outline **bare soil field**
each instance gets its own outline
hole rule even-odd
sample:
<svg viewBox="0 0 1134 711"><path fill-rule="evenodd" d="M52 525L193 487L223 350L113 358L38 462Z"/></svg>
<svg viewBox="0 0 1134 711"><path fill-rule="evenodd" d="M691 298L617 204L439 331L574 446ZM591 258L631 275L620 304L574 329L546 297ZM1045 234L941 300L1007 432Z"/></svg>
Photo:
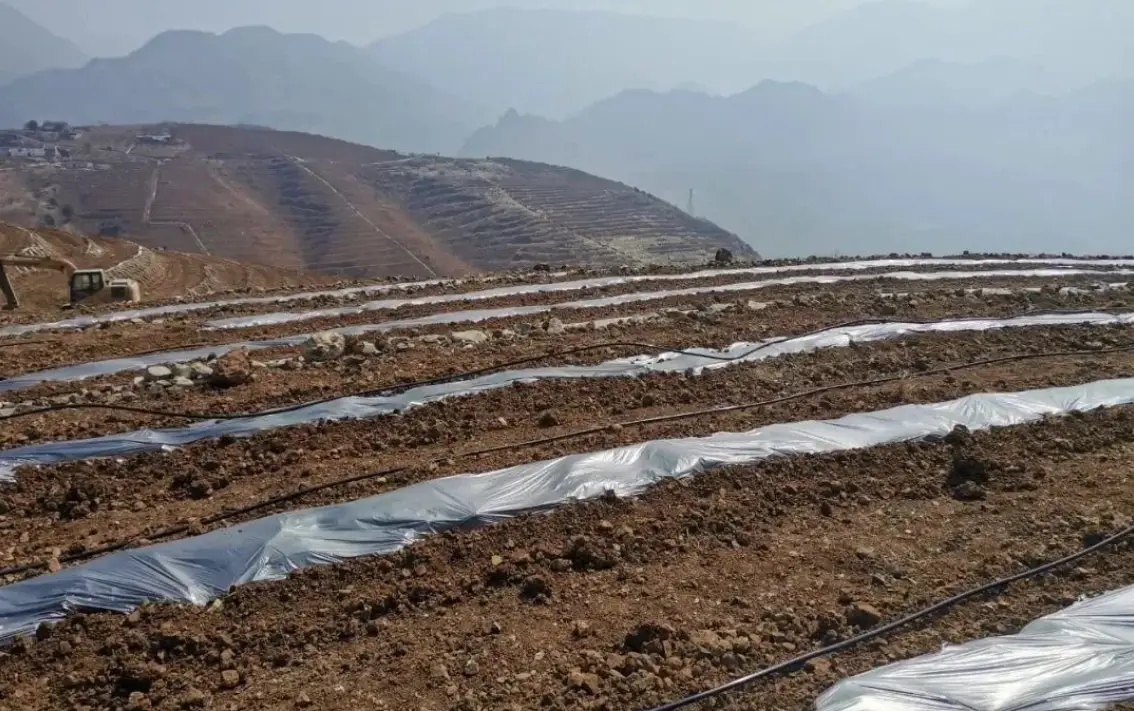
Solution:
<svg viewBox="0 0 1134 711"><path fill-rule="evenodd" d="M41 332L0 343L0 378L38 369L172 349L282 338L330 329L376 326L375 338L386 332L443 334L472 328L489 331L514 329L519 324L555 317L565 322L595 321L640 313L695 308L702 304L733 302L747 309L749 302L779 306L787 316L810 300L822 305L838 300L863 316L932 313L939 301L958 300L959 304L977 303L986 299L1006 309L1069 308L1120 306L1130 303L1134 292L1128 288L1081 294L1111 280L1092 275L1045 277L983 277L922 282L888 279L880 272L879 277L832 285L808 283L766 286L763 282L777 277L728 276L620 285L582 291L556 291L453 302L408 305L392 310L375 310L236 329L202 329L206 316L195 313L143 322L110 322L79 331ZM445 323L429 324L428 318L467 311L486 312L496 309L528 309L529 313L513 316L478 313L473 317L455 316ZM585 302L620 296L644 296L638 301L591 306ZM729 287L727 291L667 296L663 293L685 288L708 289ZM965 292L982 288L1014 290L1012 294L970 294ZM286 311L301 311L316 307L299 303L284 304ZM896 300L882 297L883 293L911 294L915 296ZM1044 293L1026 291L1044 287ZM862 274L843 276L870 277Z"/></svg>
<svg viewBox="0 0 1134 711"><path fill-rule="evenodd" d="M68 260L80 269L105 268L110 278L129 278L139 282L144 301L158 301L191 294L197 298L231 293L242 290L274 290L303 285L314 287L334 283L336 279L327 275L293 269L250 264L204 255L149 249L128 240L87 237L60 230L45 228L29 229L0 222L0 257L10 255L41 256ZM81 313L124 308L123 304L100 302L96 299L75 309L61 309L68 299L67 279L58 271L26 268L10 268L10 277L21 301L19 311L0 311L0 325L64 318Z"/></svg>
<svg viewBox="0 0 1134 711"><path fill-rule="evenodd" d="M396 554L360 557L234 588L208 605L151 604L130 612L69 609L59 622L0 645L0 709L392 709L472 711L476 709L648 709L853 636L957 593L1081 549L1131 524L1134 406L1121 405L1023 424L836 453L782 456L666 481L631 499L609 496L424 538ZM989 393L1008 393L1134 377L1134 333L1128 325L1020 326L980 332L959 322L948 329L834 346L717 367L638 376L525 380L362 419L322 420L197 441L176 448L18 468L0 488L0 634L4 632L5 589L69 572L118 552L242 527L261 517L354 501L445 478L651 441L737 432ZM310 344L241 353L202 363L213 374L175 385L142 369L73 382L49 382L4 394L10 417L0 420L0 458L17 447L190 425L205 416L253 413L364 392L397 394L426 381L538 366L591 366L620 358L810 334L860 320L927 322L1070 311L1134 312L1130 290L1090 290L1097 278L1016 276L905 283L888 280L772 287L369 333L328 358L314 358ZM1123 543L690 708L810 709L823 691L847 676L973 639L1009 633L1082 597L1134 584L1134 548ZM295 334L466 309L559 304L582 296L568 293L437 304L232 331L201 331L202 318L119 324L75 332L43 332L0 349L5 375L152 350ZM613 286L603 296L690 286L682 281ZM237 364L248 377L220 384ZM29 416L13 406L51 408Z"/></svg>

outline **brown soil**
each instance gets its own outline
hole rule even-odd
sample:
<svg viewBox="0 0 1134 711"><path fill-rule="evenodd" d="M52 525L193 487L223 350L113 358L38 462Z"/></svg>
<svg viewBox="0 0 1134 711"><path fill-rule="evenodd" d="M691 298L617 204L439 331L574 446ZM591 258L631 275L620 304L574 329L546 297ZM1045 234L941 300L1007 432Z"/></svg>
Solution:
<svg viewBox="0 0 1134 711"><path fill-rule="evenodd" d="M127 617L108 614L76 615L39 641L22 642L0 657L5 704L25 709L88 708L408 709L641 708L736 677L925 606L947 595L1065 554L1127 524L1133 498L1127 476L1134 449L1134 411L1122 409L953 438L947 443L897 445L835 455L788 458L725 470L657 487L639 500L578 505L473 532L435 537L394 557L362 559L239 590L209 609L154 606ZM809 709L818 693L842 676L973 638L1013 632L1030 619L1066 606L1078 596L1133 583L1134 553L1127 544L1057 572L1030 580L787 675L758 683L730 698L733 709ZM957 501L948 483L959 462L978 463L989 479L981 501Z"/></svg>
<svg viewBox="0 0 1134 711"><path fill-rule="evenodd" d="M30 253L68 260L80 268L107 268L110 278L132 278L139 282L144 302L194 294L200 297L242 289L277 289L302 285L315 288L334 282L334 278L326 275L285 268L246 264L204 255L165 251L139 251L139 245L125 240L86 237L61 230L38 228L33 230L0 223L0 256L22 253L30 248ZM64 275L56 271L41 269L11 269L11 279L21 302L19 311L0 311L0 325L63 319L85 311L119 310L128 307L97 298L73 311L60 308L68 301L68 286Z"/></svg>
<svg viewBox="0 0 1134 711"><path fill-rule="evenodd" d="M748 292L671 297L649 301L598 308L556 310L552 313L408 329L424 333L443 333L471 328L510 328L521 322L539 321L553 315L567 321L608 318L639 312L695 307L699 304L729 301L743 304L752 299L762 302L782 301L785 307L805 306L808 299L818 299L817 304L843 303L852 310L869 309L871 314L890 315L935 313L933 302L956 299L958 304L970 309L983 300L1004 307L1002 313L1026 309L1126 307L1134 303L1134 292L1127 290L1080 295L1020 293L1008 296L964 296L963 288L989 287L1018 289L1046 285L1052 287L1083 285L1088 281L1069 278L1049 279L1008 278L959 280L930 285L873 281L839 285L838 290L813 284L759 289ZM587 297L576 291L503 298L467 303L406 307L393 312L375 312L245 329L202 332L189 323L170 322L137 324L120 322L85 331L32 335L21 341L0 344L3 359L0 373L8 377L33 370L189 346L204 346L281 337L333 328L406 319L438 313L511 306L552 305ZM895 290L916 291L919 298L896 304L878 297L879 290ZM670 284L648 283L627 291L669 290ZM594 297L612 294L606 291Z"/></svg>
<svg viewBox="0 0 1134 711"><path fill-rule="evenodd" d="M174 451L22 469L15 485L0 490L8 515L0 528L22 533L3 558L4 564L43 563L62 552L77 553L134 537L149 541L177 525L176 536L286 509L355 499L428 478L472 470L482 470L644 440L747 430L764 424L805 419L822 419L909 402L933 402L984 391L1011 391L1134 374L1134 353L1076 356L1002 363L918 378L916 372L1019 354L1080 350L1088 338L1096 345L1134 345L1126 334L1110 335L1107 329L1016 329L977 336L970 334L927 335L859 348L841 348L731 367L692 377L681 374L585 381L540 381L414 408L396 416L307 425L268 431L247 439L199 442ZM903 380L870 387L854 387L764 407L643 425L606 429L612 424L730 405L761 402L820 387L906 376ZM287 499L237 516L229 512L308 488L394 468L399 471ZM586 434L557 442L512 448L518 444L582 431ZM495 450L472 458L461 453Z"/></svg>
<svg viewBox="0 0 1134 711"><path fill-rule="evenodd" d="M169 318L178 321L201 321L282 311L291 312L317 309L357 306L370 301L461 294L523 284L552 284L608 276L621 276L616 270L573 270L568 274L558 273L554 276L524 271L498 275L494 278L469 277L457 283L413 287L405 291L395 290L389 293L353 294L346 296L324 296L313 299L283 303L222 305ZM865 270L808 270L768 274L742 273L712 277L636 281L591 289L560 292L560 300L574 300L648 291L674 290L695 287L741 283L795 277L868 275L883 275L896 270L888 268ZM908 269L921 273L935 273L949 271L984 272L1032 268L1025 266L975 264L971 266L929 266ZM1113 270L1100 268L1095 273L1052 278L1069 279L1079 284L1129 280L1128 276L1113 274ZM923 290L926 283L895 280L887 282L898 290ZM469 303L476 309L480 303L496 303L496 299L451 302L446 310L460 308ZM633 275L648 274L676 276L671 270L643 269L633 271ZM405 310L401 309L369 312L373 314L387 313L399 318Z"/></svg>
<svg viewBox="0 0 1134 711"><path fill-rule="evenodd" d="M711 258L719 247L731 249L738 258L756 258L755 252L735 236L706 221L694 219L669 204L626 185L558 167L510 160L459 160L433 156L410 157L313 135L239 127L183 125L172 127L177 145L132 145L137 130L164 130L157 127L92 127L77 141L63 141L73 160L104 164L105 169L73 169L66 163L41 170L18 169L5 174L13 216L34 215L40 186L48 186L59 204L73 207L73 228L88 232L121 232L149 246L210 253L225 258L361 276L450 276L483 269L498 270L539 263L636 264L670 261L691 262Z"/></svg>
<svg viewBox="0 0 1134 711"><path fill-rule="evenodd" d="M689 347L724 347L739 341L755 341L765 337L799 335L866 317L929 320L959 317L1017 315L1032 310L1068 308L1073 304L1055 295L1030 295L1026 301L1015 297L993 297L974 303L968 298L945 293L922 299L917 305L867 296L799 305L785 303L758 311L741 306L732 311L711 316L661 316L653 321L597 331L568 332L556 337L497 339L478 346L418 344L414 349L400 352L389 348L382 356L353 366L337 362L307 365L299 378L296 373L274 369L258 370L255 382L221 391L206 387L149 391L140 389L129 405L163 411L205 413L244 413L390 387L552 354L523 367L566 364L591 364L648 351L646 344L665 349ZM90 436L144 427L168 426L179 420L140 414L79 410L67 410L22 418L0 436L0 444L26 444L34 441ZM139 372L129 371L110 376L74 382L49 382L4 395L9 402L35 401L48 405L46 398L77 392L83 402L103 402L107 386L131 383ZM615 342L640 344L558 357L555 352ZM1073 303L1075 308L1109 308L1126 304L1111 296ZM301 348L256 351L255 358L265 360L299 355ZM521 319L496 319L479 325L489 332L517 326ZM637 309L619 315L655 313ZM429 329L443 334L455 326ZM712 303L705 298L689 307Z"/></svg>
<svg viewBox="0 0 1134 711"><path fill-rule="evenodd" d="M82 614L0 650L0 710L329 709L481 710L646 708L839 640L964 589L1080 548L1128 525L1134 498L1128 475L1134 459L1134 406L925 442L830 455L783 458L659 485L640 498L580 504L482 529L435 536L395 556L363 558L237 589L207 608L152 605L130 615ZM36 575L106 544L168 540L274 513L366 497L410 483L653 439L703 435L971 395L1134 377L1134 352L1097 352L1134 343L1128 328L1057 327L917 336L727 367L707 373L522 384L363 421L324 422L190 445L170 452L24 469L0 493L0 567L31 564L5 581ZM242 411L411 381L607 340L656 342L659 346L713 346L799 332L870 315L909 319L1016 315L1030 310L1134 308L1133 293L966 295L954 291L963 285L1032 286L1085 281L1017 278L934 284L873 282L700 297L558 314L565 322L731 302L743 307L717 316L678 317L599 332L585 331L462 348L427 345L348 366L341 362L297 371L260 371L260 380L223 391L192 389L139 403L173 408ZM703 708L810 709L819 693L842 677L956 642L1009 632L1084 595L1134 583L1134 552L1125 544L1061 570L965 604L889 636L762 682ZM234 336L168 322L42 335L45 343L0 349L7 373ZM77 411L3 422L0 446L180 424L177 419ZM505 328L543 319L531 317L417 330L415 334ZM117 381L109 379L36 387L11 399L75 392ZM306 332L352 320L240 330L239 337ZM590 363L649 350L598 351L540 363ZM966 362L1055 352L1075 354L963 366ZM878 290L918 292L911 298L879 299ZM780 302L764 310L749 310L748 299ZM717 413L703 410L771 401L776 402Z"/></svg>

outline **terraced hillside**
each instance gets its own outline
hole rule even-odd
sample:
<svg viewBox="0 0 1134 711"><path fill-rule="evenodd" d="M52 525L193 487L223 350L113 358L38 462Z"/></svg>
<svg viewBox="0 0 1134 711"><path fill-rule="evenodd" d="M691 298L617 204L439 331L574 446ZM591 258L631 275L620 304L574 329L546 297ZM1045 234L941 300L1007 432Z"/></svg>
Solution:
<svg viewBox="0 0 1134 711"><path fill-rule="evenodd" d="M680 263L702 254L707 240L721 240L721 245L744 250L713 224L697 219L642 192L576 170L508 159L442 159L421 157L368 167L363 176L389 195L398 197L445 247L465 260L496 269L535 262L568 263L578 261L573 255L594 254L590 262L601 264Z"/></svg>
<svg viewBox="0 0 1134 711"><path fill-rule="evenodd" d="M80 268L101 268L106 270L109 278L127 278L139 281L144 301L199 297L241 290L263 291L308 284L313 285L333 282L334 278L328 275L254 264L246 264L223 258L148 247L126 240L102 237L93 238L49 228L27 228L0 222L0 255L42 256L66 259ZM21 310L14 312L0 312L0 322L21 322L56 311L68 300L66 279L58 272L38 268L12 267L8 271L21 301Z"/></svg>
<svg viewBox="0 0 1134 711"><path fill-rule="evenodd" d="M736 265L703 270L631 269L514 272L471 279L390 283L155 308L136 319L105 312L83 322L26 324L31 331L0 335L0 709L98 711L444 709L589 711L656 708L818 710L916 707L928 678L933 709L1023 708L1042 696L1086 709L1134 699L1126 674L1125 634L1134 611L1134 488L1134 259L987 256ZM1024 624L1074 605L1054 621Z"/></svg>
<svg viewBox="0 0 1134 711"><path fill-rule="evenodd" d="M282 266L358 276L446 276L542 263L579 263L597 266L704 263L722 246L744 259L757 255L733 235L634 188L569 169L505 159L458 160L432 156L409 156L311 135L254 128L176 125L157 127L94 127L62 146L69 154L55 161L7 161L4 174L17 197L0 206L0 217L30 225L68 223L90 233L130 237L146 245ZM139 139L169 131L171 140Z"/></svg>

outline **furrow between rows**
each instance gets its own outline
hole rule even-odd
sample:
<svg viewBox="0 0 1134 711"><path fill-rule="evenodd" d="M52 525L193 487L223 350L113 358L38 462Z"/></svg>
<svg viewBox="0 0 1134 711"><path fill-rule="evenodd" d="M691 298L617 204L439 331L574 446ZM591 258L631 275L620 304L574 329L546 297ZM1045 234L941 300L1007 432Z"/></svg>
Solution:
<svg viewBox="0 0 1134 711"><path fill-rule="evenodd" d="M304 343L314 332L333 330L349 336L480 323L495 319L570 318L599 318L634 305L663 309L679 306L690 299L761 297L766 300L795 298L834 285L853 298L896 284L947 284L953 288L978 287L1014 288L1046 284L1051 288L1096 286L1098 273L1071 273L1067 270L1026 271L1000 270L992 271L861 274L845 276L796 277L699 285L681 289L645 291L634 285L625 286L626 291L594 298L564 300L562 294L535 294L478 302L479 307L448 311L441 305L408 306L398 313L405 318L375 322L373 312L326 316L313 320L246 329L247 339L235 339L226 331L201 331L189 324L173 323L127 324L118 329L88 331L31 345L25 354L22 348L3 350L11 373L23 362L32 367L56 363L71 363L58 368L14 375L0 382L0 392L18 390L47 380L72 380L144 368L150 365L189 361L242 348L258 350L296 347ZM97 360L75 363L74 359L87 353ZM1122 279L1108 271L1103 278L1108 283Z"/></svg>
<svg viewBox="0 0 1134 711"><path fill-rule="evenodd" d="M286 580L249 585L209 607L149 606L130 616L83 614L12 648L0 661L13 700L30 709L77 705L105 708L142 702L160 709L207 703L245 708L472 707L640 708L700 689L865 629L963 589L1061 555L1122 525L1132 500L1127 482L1133 433L1130 407L1043 420L1051 405L1021 396L968 400L970 407L931 407L942 442L896 443L883 435L886 423L912 433L918 407L841 422L843 426L791 440L829 450L868 430L877 434L877 447L739 463L656 487L637 500L608 496L539 516L526 516L477 531L430 537L398 554L309 569ZM980 601L731 697L730 707L804 709L838 677L978 636L1013 630L1026 620L1066 605L1078 595L1130 584L1131 554L1129 546L1014 587L996 599ZM1128 381L1066 392L1056 409L1115 405L1115 388L1134 388ZM1008 426L984 432L949 431L960 420L988 417ZM604 458L604 467L630 466L632 459ZM998 419L1009 400L1016 415ZM645 459L658 468L668 459Z"/></svg>

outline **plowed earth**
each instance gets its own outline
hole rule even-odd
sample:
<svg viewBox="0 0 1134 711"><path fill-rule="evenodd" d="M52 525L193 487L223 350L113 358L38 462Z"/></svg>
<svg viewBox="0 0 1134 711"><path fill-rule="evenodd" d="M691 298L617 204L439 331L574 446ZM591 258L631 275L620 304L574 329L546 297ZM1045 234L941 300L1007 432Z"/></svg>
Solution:
<svg viewBox="0 0 1134 711"><path fill-rule="evenodd" d="M951 594L1078 549L1126 526L1133 502L1134 408L1122 407L1028 425L832 455L783 458L659 485L640 498L577 504L483 529L436 536L393 556L363 558L237 589L209 608L154 605L128 615L85 613L0 650L0 711L20 709L400 709L440 711L647 708L850 636ZM1130 327L1027 327L988 332L920 335L735 365L698 374L524 383L365 420L315 423L193 444L171 451L18 470L16 483L0 487L0 565L10 582L101 555L100 547L171 540L273 513L357 499L415 482L654 439L704 435L961 397L1133 376L1134 343ZM674 346L714 346L794 334L873 315L906 320L1010 315L1057 309L1134 309L1131 293L968 295L955 291L964 286L1032 287L1085 281L1021 278L937 283L873 282L691 297L555 316L569 321L659 312L666 307L700 309L694 317L672 314L604 331L582 330L529 338L496 337L473 347L426 343L361 361L258 372L256 382L222 391L197 386L156 396L140 389L135 404L177 410L244 412L544 356L532 365L585 364L647 352L633 347L546 358L550 351L616 340ZM849 674L974 638L1005 633L1086 595L1134 583L1134 552L1125 543L1050 573L699 707L806 709L823 689ZM47 343L0 350L11 375L60 363L236 336L168 322L41 335ZM186 424L185 419L78 410L0 422L0 446ZM34 399L122 382L132 374L78 383L44 385L4 397ZM238 334L302 333L326 326L303 322ZM530 317L477 324L475 329L512 329ZM740 306L716 315L703 308L725 300ZM434 306L434 312L485 307L485 303ZM911 298L879 298L879 290L914 292ZM415 331L445 334L467 325ZM774 304L756 311L748 299Z"/></svg>
<svg viewBox="0 0 1134 711"><path fill-rule="evenodd" d="M186 315L185 320L163 319L144 323L114 322L79 332L37 333L16 341L0 342L0 375L7 377L32 370L190 346L205 346L289 336L328 329L399 321L450 312L524 306L552 306L578 300L600 298L625 293L647 293L681 288L681 282L648 282L598 290L544 293L456 303L408 306L392 311L379 311L231 330L201 330L198 317ZM899 282L887 278L834 285L807 284L759 288L749 291L658 298L634 303L590 308L559 308L548 314L494 319L474 323L467 321L427 327L395 324L384 328L425 333L445 333L466 328L511 328L515 323L554 316L566 321L604 319L638 311L657 311L699 303L760 301L793 303L799 297L829 298L855 307L877 300L879 292L910 292L954 295L946 298L963 298L963 289L984 288L1024 289L1046 285L1050 291L1065 287L1089 288L1100 281L1097 277L1066 277L1042 278L1015 277L944 280L940 282ZM1015 297L1024 303L1072 303L1085 299L1126 304L1131 298L1131 290L1124 289L1088 295L1020 294ZM701 287L725 280L715 279L690 281L684 285ZM914 298L913 311L923 306L921 300ZM729 282L738 283L761 280L748 278ZM880 302L878 309L888 311Z"/></svg>
<svg viewBox="0 0 1134 711"><path fill-rule="evenodd" d="M658 487L639 500L578 505L471 533L438 536L395 557L362 559L239 590L211 609L156 606L129 616L92 614L73 617L36 641L20 642L2 661L9 708L184 708L635 709L691 692L846 636L964 589L1071 552L1126 524L1132 500L1129 477L1134 431L1131 409L1124 409L951 438L952 443L898 445L838 455L791 458L721 471ZM1035 616L1055 611L1078 597L1134 582L1134 552L1124 545L1071 567L1012 587L1002 595L978 600L873 643L754 686L730 699L732 709L808 709L819 691L843 676L975 637L1011 632ZM988 480L983 501L957 501L950 493L950 477L977 468Z"/></svg>
<svg viewBox="0 0 1134 711"><path fill-rule="evenodd" d="M171 524L184 524L183 535L294 507L350 500L444 474L487 469L645 440L746 430L775 422L827 418L911 402L935 402L978 392L1019 390L1134 375L1134 351L1009 361L920 377L916 373L987 360L1046 352L1081 351L1086 337L1093 347L1134 347L1134 339L1117 329L1025 328L985 334L934 334L863 347L834 349L733 366L697 376L678 374L633 378L525 383L365 420L310 424L268 431L246 440L202 441L171 452L22 469L2 500L9 513L0 530L20 531L20 539L1 556L13 564L46 563L52 558L133 538L149 542ZM882 385L847 388L774 405L638 426L628 422L729 405L762 402L815 389L876 379L894 379ZM398 471L301 496L234 517L227 512L315 486L391 469ZM585 433L565 440L510 449L512 445L578 433ZM477 457L459 455L488 449L497 450Z"/></svg>
<svg viewBox="0 0 1134 711"><path fill-rule="evenodd" d="M516 331L524 322L480 324L484 333L498 335L485 344L472 345L448 341L447 329L431 329L445 340L439 343L413 342L414 347L400 352L380 336L384 351L373 358L305 364L302 374L278 369L264 369L255 373L256 381L221 392L209 387L133 390L129 405L162 411L206 413L241 413L389 387L401 387L417 381L531 359L525 366L591 364L662 349L718 347L770 337L798 335L862 319L924 321L981 316L1001 318L1048 310L1134 310L1134 296L1125 292L1073 298L1028 294L987 297L975 300L951 295L923 299L924 303L872 297L796 305L783 302L755 311L741 303L727 312L706 313L704 309L722 306L706 298L684 304L687 314L637 310L621 312L620 317L639 320L604 328L579 328L553 337L534 324L528 336ZM139 414L63 410L40 416L26 416L0 433L0 444L24 444L45 439L74 438L144 427L168 426L171 419ZM139 372L127 371L114 375L80 381L45 383L4 395L11 402L51 403L44 399L74 392L77 403L104 403L108 388L133 383ZM254 357L263 360L300 356L302 347L257 351ZM557 353L582 348L592 349L564 356ZM598 348L607 343L628 344L610 348Z"/></svg>
<svg viewBox="0 0 1134 711"><path fill-rule="evenodd" d="M222 305L173 317L177 320L206 320L284 311L299 311L317 308L353 307L374 300L424 297L446 295L454 297L467 294L475 297L470 300L476 303L475 292L526 284L561 284L579 280L609 277L635 278L650 275L668 277L560 292L568 297L581 298L646 291L687 288L696 286L719 285L794 277L879 275L898 270L891 268L876 268L867 270L809 269L764 274L738 273L704 276L695 272L689 274L689 278L675 278L684 273L657 268L620 271L614 270L573 270L544 275L535 271L467 278L455 282L432 285L414 286L412 282L385 293L355 293L344 296L323 296L312 299L279 303ZM1061 269L1038 264L964 264L958 265L933 265L905 268L901 270L922 273L953 271L971 272L1043 269ZM1120 273L1119 268L1087 266L1090 274L1069 274L1062 278L1082 283L1130 281L1130 275ZM706 264L706 272L735 269ZM915 282L895 280L898 284Z"/></svg>

